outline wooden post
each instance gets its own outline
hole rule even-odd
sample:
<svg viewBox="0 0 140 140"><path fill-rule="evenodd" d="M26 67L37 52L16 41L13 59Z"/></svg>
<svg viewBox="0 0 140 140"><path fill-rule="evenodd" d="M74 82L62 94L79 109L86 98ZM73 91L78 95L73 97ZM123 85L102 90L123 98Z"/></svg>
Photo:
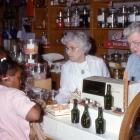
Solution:
<svg viewBox="0 0 140 140"><path fill-rule="evenodd" d="M123 97L123 107L126 112L128 105L128 72L124 71L124 78L123 82L124 86Z"/></svg>

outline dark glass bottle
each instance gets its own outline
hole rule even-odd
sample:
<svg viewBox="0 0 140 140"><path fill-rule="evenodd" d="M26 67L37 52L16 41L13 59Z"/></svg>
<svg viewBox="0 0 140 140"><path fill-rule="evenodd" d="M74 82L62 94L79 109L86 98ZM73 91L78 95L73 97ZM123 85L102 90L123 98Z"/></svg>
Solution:
<svg viewBox="0 0 140 140"><path fill-rule="evenodd" d="M72 110L71 111L71 122L74 123L79 123L80 112L77 107L77 99L74 99L74 105Z"/></svg>
<svg viewBox="0 0 140 140"><path fill-rule="evenodd" d="M80 27L89 27L88 18L88 11L87 7L84 6L82 11L80 15Z"/></svg>
<svg viewBox="0 0 140 140"><path fill-rule="evenodd" d="M17 32L16 28L12 27L11 31L10 32L12 38L17 38Z"/></svg>
<svg viewBox="0 0 140 140"><path fill-rule="evenodd" d="M85 108L83 114L81 118L81 123L82 127L87 128L89 128L91 125L91 120L88 110L88 106L89 105L85 104Z"/></svg>
<svg viewBox="0 0 140 140"><path fill-rule="evenodd" d="M7 39L8 39L8 35L6 29L4 29L2 36L2 38Z"/></svg>
<svg viewBox="0 0 140 140"><path fill-rule="evenodd" d="M109 83L107 86L107 92L105 96L104 97L104 108L107 110L111 110L112 104L112 98L113 100L111 93L111 85Z"/></svg>
<svg viewBox="0 0 140 140"><path fill-rule="evenodd" d="M104 134L106 129L106 122L104 118L103 119L103 114L102 107L98 107L98 117L95 121L96 133L99 134Z"/></svg>

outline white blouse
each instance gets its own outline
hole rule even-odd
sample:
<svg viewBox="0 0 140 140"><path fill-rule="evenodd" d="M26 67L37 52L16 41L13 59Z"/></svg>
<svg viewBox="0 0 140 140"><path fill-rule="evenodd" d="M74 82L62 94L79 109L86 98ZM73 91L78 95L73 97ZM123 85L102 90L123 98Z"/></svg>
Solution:
<svg viewBox="0 0 140 140"><path fill-rule="evenodd" d="M77 87L79 92L83 91L82 90L82 83L84 78L92 76L97 76L110 77L110 74L103 59L99 58L95 56L87 55L86 57L86 61L82 62L84 63L71 62L70 60L63 64L61 73L60 86L59 93L55 98L56 101L57 99L58 104L67 103L68 103L70 99L71 93L72 92L76 90Z"/></svg>

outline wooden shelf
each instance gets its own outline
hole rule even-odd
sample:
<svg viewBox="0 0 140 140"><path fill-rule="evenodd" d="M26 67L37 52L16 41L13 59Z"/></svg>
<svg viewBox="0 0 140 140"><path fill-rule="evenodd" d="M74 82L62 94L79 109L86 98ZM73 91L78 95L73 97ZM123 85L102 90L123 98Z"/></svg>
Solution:
<svg viewBox="0 0 140 140"><path fill-rule="evenodd" d="M57 30L90 30L90 28L82 28L84 27L80 28L76 28L72 27L74 28L70 27L72 28L52 28L50 29Z"/></svg>
<svg viewBox="0 0 140 140"><path fill-rule="evenodd" d="M109 3L111 1L109 0L99 0L101 1L98 0L93 1L96 3ZM112 2L127 2L124 0L112 0Z"/></svg>
<svg viewBox="0 0 140 140"><path fill-rule="evenodd" d="M89 5L91 3L89 2L80 2L76 3L71 3L71 5ZM52 7L62 7L63 6L64 7L68 5L66 4L60 4L56 5L49 5Z"/></svg>
<svg viewBox="0 0 140 140"><path fill-rule="evenodd" d="M94 28L94 30L123 30L125 28Z"/></svg>
<svg viewBox="0 0 140 140"><path fill-rule="evenodd" d="M118 49L129 50L131 48L127 47L118 47L120 46L116 47L112 46L113 47L109 46L111 47L107 46L97 46L97 48L110 49Z"/></svg>
<svg viewBox="0 0 140 140"><path fill-rule="evenodd" d="M36 30L47 30L47 28L33 28Z"/></svg>

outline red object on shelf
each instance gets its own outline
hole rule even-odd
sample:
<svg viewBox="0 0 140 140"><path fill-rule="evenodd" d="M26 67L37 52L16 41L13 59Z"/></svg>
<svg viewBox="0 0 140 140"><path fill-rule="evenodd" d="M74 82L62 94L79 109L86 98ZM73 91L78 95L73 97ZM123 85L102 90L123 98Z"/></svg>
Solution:
<svg viewBox="0 0 140 140"><path fill-rule="evenodd" d="M33 4L33 0L27 0L27 17L33 17L34 15L34 9L33 6L34 8Z"/></svg>
<svg viewBox="0 0 140 140"><path fill-rule="evenodd" d="M121 48L122 47L129 47L127 44L127 42L119 41L104 41L104 47L117 47Z"/></svg>
<svg viewBox="0 0 140 140"><path fill-rule="evenodd" d="M56 22L56 27L59 28L63 28L64 26L64 22L62 21L57 23Z"/></svg>

